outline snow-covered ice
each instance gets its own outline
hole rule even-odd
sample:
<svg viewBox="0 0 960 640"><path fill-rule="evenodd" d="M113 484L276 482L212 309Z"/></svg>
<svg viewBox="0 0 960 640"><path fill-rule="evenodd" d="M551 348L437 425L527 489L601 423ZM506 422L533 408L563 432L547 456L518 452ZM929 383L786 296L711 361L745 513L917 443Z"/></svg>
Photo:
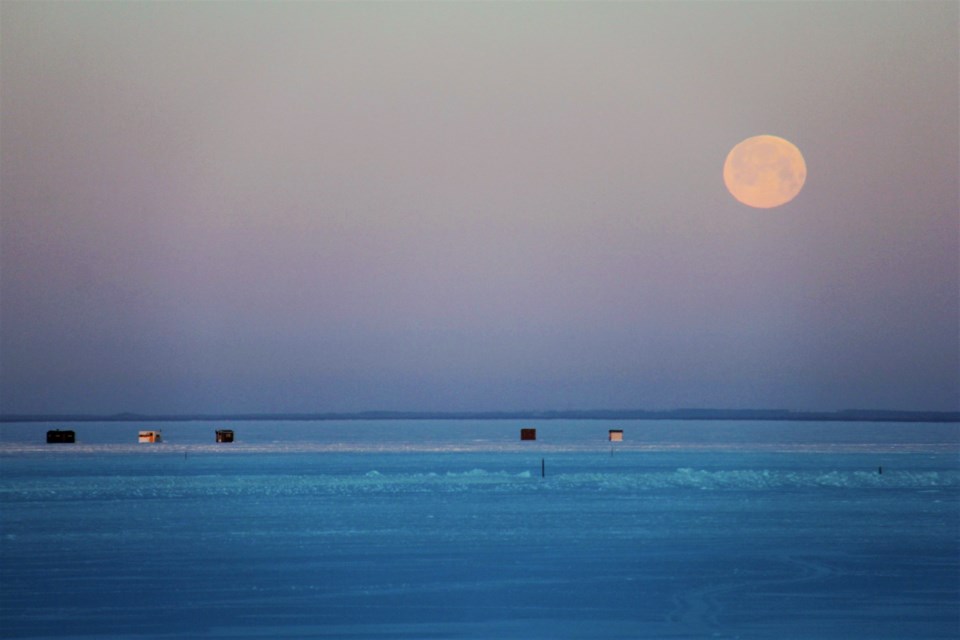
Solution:
<svg viewBox="0 0 960 640"><path fill-rule="evenodd" d="M519 443L519 423L236 423L237 443L211 445L215 424L162 424L165 445L135 445L137 424L74 424L78 445L42 445L43 432L58 425L0 424L0 635L5 638L603 638L955 638L960 632L960 468L957 425L538 423L538 442ZM625 443L604 442L607 427L625 428Z"/></svg>

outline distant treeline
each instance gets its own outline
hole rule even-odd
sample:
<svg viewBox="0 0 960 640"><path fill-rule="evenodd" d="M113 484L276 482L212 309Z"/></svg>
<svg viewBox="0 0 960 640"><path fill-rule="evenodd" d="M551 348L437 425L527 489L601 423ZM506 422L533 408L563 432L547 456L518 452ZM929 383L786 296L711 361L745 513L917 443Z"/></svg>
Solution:
<svg viewBox="0 0 960 640"><path fill-rule="evenodd" d="M792 421L953 422L960 422L960 412L868 410L849 410L830 412L817 412L777 410L677 409L664 411L634 410L598 410L463 412L375 411L346 413L201 414L151 415L124 413L109 415L24 415L8 414L0 415L0 422L97 422L266 421L383 420L747 420Z"/></svg>

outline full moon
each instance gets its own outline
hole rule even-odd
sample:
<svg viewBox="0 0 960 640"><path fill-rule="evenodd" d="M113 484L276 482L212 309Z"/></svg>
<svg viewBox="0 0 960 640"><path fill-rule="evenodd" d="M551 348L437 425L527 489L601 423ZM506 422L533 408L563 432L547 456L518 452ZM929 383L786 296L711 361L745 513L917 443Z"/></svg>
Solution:
<svg viewBox="0 0 960 640"><path fill-rule="evenodd" d="M727 188L733 197L742 203L755 208L774 208L790 201L802 190L806 177L806 164L798 148L789 141L773 135L759 135L742 141L730 151L724 164L723 177Z"/></svg>

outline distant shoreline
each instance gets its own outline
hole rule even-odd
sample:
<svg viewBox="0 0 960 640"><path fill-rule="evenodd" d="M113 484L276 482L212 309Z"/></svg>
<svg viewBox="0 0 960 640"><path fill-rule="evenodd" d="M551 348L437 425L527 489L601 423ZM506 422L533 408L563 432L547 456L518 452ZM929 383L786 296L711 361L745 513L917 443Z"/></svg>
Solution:
<svg viewBox="0 0 960 640"><path fill-rule="evenodd" d="M0 415L0 423L25 422L103 422L280 421L417 420L680 420L693 421L743 420L764 421L917 422L940 423L960 422L960 412L940 411L852 410L828 412L769 410L676 409L664 411L630 410L511 411L487 412L426 412L404 411L330 412L320 413L200 414L157 415L126 413L104 415L62 414L8 414Z"/></svg>

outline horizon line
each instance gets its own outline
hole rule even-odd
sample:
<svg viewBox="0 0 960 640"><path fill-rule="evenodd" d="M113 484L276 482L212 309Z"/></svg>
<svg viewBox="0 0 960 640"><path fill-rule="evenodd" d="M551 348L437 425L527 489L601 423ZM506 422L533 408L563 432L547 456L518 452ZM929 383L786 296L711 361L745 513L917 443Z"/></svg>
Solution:
<svg viewBox="0 0 960 640"><path fill-rule="evenodd" d="M499 420L517 419L534 420L576 419L583 420L779 420L810 421L885 421L908 422L960 422L960 411L865 409L819 410L678 408L663 410L629 409L451 411L372 410L348 412L235 412L158 414L127 412L109 414L75 413L44 414L36 413L0 413L0 422L41 422L62 421L66 422L181 421L257 421L276 420L299 421L368 420L468 420L472 419Z"/></svg>

